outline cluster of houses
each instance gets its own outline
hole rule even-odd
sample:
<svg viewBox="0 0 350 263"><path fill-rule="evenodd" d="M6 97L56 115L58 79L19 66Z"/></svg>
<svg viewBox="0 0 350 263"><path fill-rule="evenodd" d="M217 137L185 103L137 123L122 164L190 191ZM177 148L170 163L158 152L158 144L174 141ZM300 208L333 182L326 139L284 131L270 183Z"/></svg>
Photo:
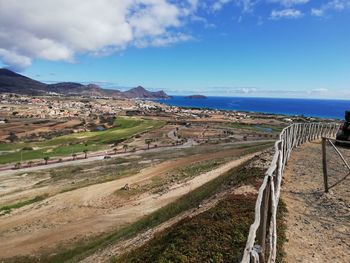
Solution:
<svg viewBox="0 0 350 263"><path fill-rule="evenodd" d="M88 101L90 100L70 99L59 99L50 97L46 98L38 98L27 96L13 96L2 94L0 97L0 108L2 116L13 116L27 118L49 118L54 119L78 117L85 118L95 115L112 114L119 114L123 109L114 105L112 105L106 102L96 100Z"/></svg>

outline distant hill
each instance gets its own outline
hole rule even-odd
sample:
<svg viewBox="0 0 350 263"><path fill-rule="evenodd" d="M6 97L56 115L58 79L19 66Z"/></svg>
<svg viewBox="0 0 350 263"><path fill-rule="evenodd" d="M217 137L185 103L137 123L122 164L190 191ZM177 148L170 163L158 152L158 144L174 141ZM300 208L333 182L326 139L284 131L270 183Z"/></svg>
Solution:
<svg viewBox="0 0 350 263"><path fill-rule="evenodd" d="M46 84L32 79L7 69L0 69L0 93L11 93L27 95L41 95L60 94L66 96L91 96L106 97L129 98L148 98L152 99L159 98L170 98L164 91L152 92L147 90L140 86L131 89L127 91L122 91L102 88L97 85L93 84L84 85L79 83L69 82L64 82L53 84Z"/></svg>
<svg viewBox="0 0 350 263"><path fill-rule="evenodd" d="M29 94L38 95L40 94L46 89L47 85L38 81L31 79L6 69L0 69L0 93L6 93Z"/></svg>
<svg viewBox="0 0 350 263"><path fill-rule="evenodd" d="M169 96L163 91L154 92L150 92L145 89L141 86L138 86L138 87L130 89L130 90L123 92L123 95L127 97L128 98L142 97L143 98L169 98Z"/></svg>

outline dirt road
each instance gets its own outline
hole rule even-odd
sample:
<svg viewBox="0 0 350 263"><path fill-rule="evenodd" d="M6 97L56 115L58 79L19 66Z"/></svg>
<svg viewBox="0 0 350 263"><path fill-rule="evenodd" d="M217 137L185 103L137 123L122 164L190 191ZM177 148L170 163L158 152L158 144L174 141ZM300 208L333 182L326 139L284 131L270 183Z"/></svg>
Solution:
<svg viewBox="0 0 350 263"><path fill-rule="evenodd" d="M282 190L282 198L285 202L288 210L287 221L287 237L288 241L285 245L286 254L286 262L292 263L299 262L311 263L318 262L322 263L331 262L344 263L350 261L349 253L350 249L350 177L332 189L330 193L324 194L323 189L322 156L320 143L310 143L294 150L288 163L285 175L284 184ZM329 159L330 163L335 169L329 169L330 180L334 182L338 178L342 178L346 173L346 169L342 169L342 163L334 154ZM350 160L350 150L343 150L346 154L348 160Z"/></svg>
<svg viewBox="0 0 350 263"><path fill-rule="evenodd" d="M231 161L209 172L200 175L185 183L173 185L168 192L162 195L146 193L124 201L114 192L127 184L139 183L175 168L197 161L213 158L210 154L206 155L196 155L174 161L167 161L156 166L148 168L133 176L105 183L95 185L59 194L37 203L15 210L11 214L0 217L0 258L6 258L23 255L30 255L46 251L61 245L66 245L77 240L93 236L109 230L118 228L135 221L144 215L148 214L162 207L187 193L246 161L254 156L254 154L245 156L238 160Z"/></svg>

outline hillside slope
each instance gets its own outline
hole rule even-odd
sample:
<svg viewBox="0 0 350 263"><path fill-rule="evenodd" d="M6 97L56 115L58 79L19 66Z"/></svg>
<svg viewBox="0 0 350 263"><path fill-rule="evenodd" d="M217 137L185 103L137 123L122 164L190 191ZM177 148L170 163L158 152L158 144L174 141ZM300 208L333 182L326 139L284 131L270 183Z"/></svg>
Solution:
<svg viewBox="0 0 350 263"><path fill-rule="evenodd" d="M32 79L4 68L0 70L0 93L12 93L26 95L48 95L57 94L67 96L77 95L80 96L114 97L121 98L169 98L169 96L163 91L152 92L147 90L140 86L123 92L118 90L101 88L97 85L93 84L84 85L80 83L70 82L64 82L53 84L46 84Z"/></svg>

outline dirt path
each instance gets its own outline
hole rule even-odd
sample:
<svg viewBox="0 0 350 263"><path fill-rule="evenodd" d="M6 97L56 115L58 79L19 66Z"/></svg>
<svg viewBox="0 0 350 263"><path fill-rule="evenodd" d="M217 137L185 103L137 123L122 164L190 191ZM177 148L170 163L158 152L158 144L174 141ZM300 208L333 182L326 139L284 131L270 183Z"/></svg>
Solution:
<svg viewBox="0 0 350 263"><path fill-rule="evenodd" d="M286 254L286 261L289 263L302 262L310 263L317 262L350 262L350 178L349 178L334 188L327 194L323 194L323 179L321 155L321 147L320 143L310 143L302 147L294 150L287 167L283 187L282 198L285 202L288 210L287 221L287 237L288 241L285 245ZM331 158L332 166L338 168L329 170L330 177L333 181L345 175L346 169L339 169L342 165L339 159L332 155ZM347 159L350 160L350 150L347 150Z"/></svg>
<svg viewBox="0 0 350 263"><path fill-rule="evenodd" d="M54 248L60 245L66 245L71 242L108 231L135 221L144 215L148 214L160 208L236 166L253 157L254 154L248 155L238 160L234 160L207 173L200 175L185 183L172 186L168 192L162 195L152 194L144 194L138 197L122 203L120 199L114 192L127 184L138 183L164 173L174 168L182 167L195 161L210 159L214 157L210 155L196 155L174 161L168 161L144 170L133 176L105 183L95 185L56 195L43 201L16 210L0 219L0 258L6 258L16 256L33 254ZM215 157L222 154L218 153Z"/></svg>

